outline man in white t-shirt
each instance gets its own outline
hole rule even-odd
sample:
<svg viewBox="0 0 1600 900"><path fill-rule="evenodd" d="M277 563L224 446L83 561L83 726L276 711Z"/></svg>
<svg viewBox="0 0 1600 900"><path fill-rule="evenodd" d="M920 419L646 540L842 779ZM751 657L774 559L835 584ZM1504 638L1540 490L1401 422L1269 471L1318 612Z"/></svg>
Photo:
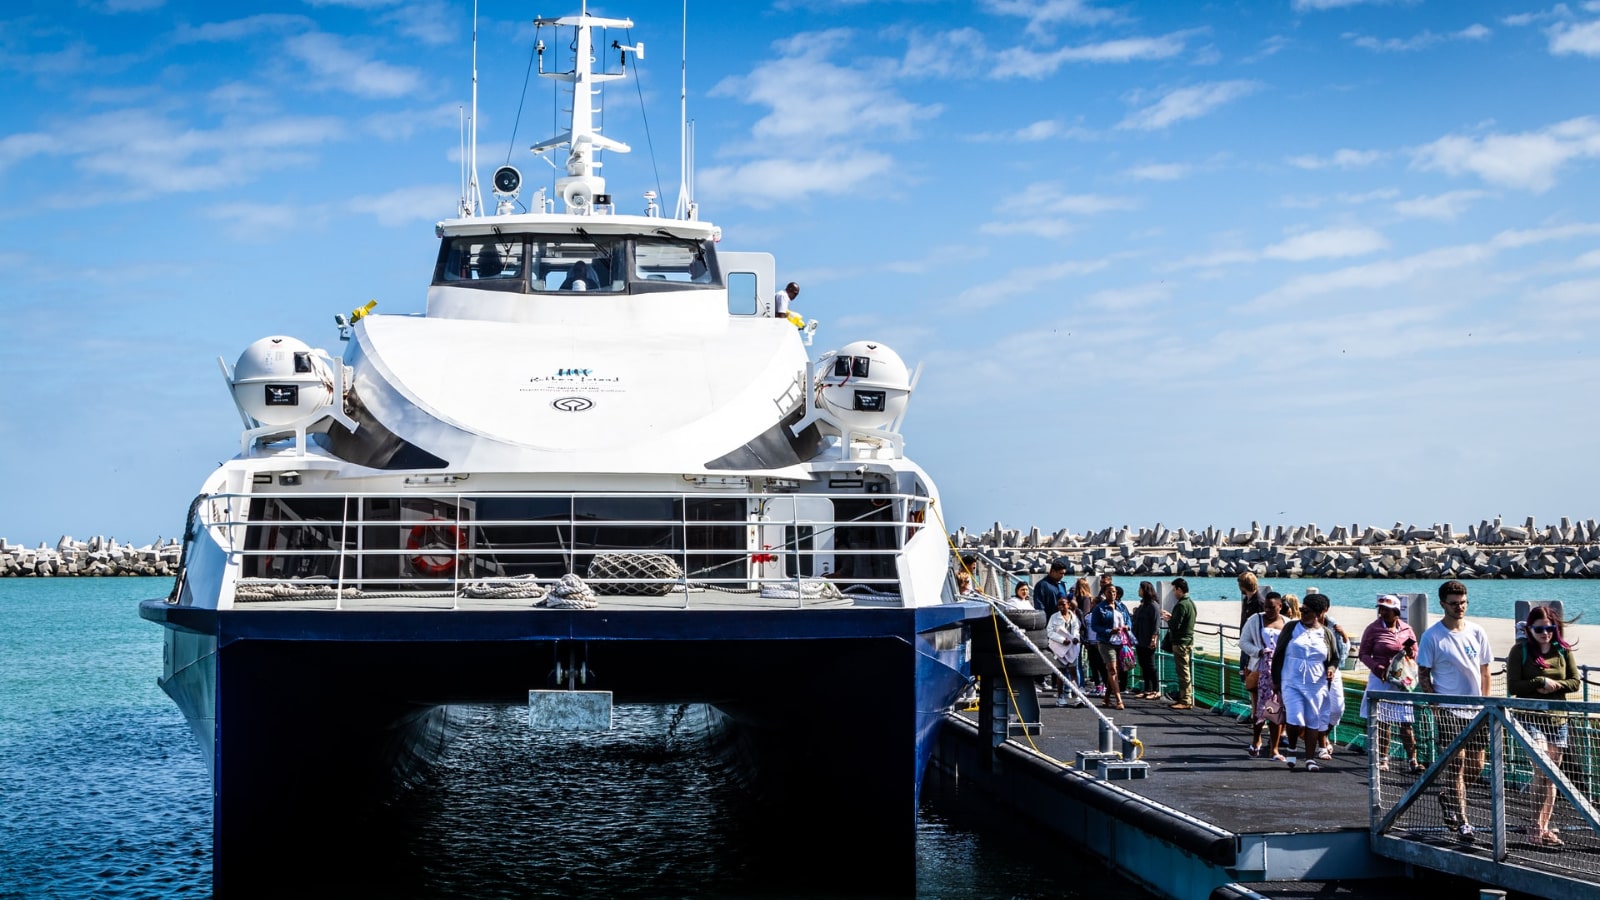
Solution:
<svg viewBox="0 0 1600 900"><path fill-rule="evenodd" d="M1438 592L1444 617L1423 633L1418 646L1419 691L1462 696L1487 696L1490 692L1490 665L1493 659L1488 634L1482 627L1465 619L1467 588L1462 582L1453 580L1443 583ZM1439 795L1447 822L1455 826L1460 841L1472 843L1474 830L1467 817L1465 785L1468 770L1476 777L1483 771L1485 744L1481 729L1470 736L1464 750L1449 761L1448 784L1453 785ZM1444 705L1435 710L1441 749L1455 739L1481 708L1476 706Z"/></svg>
<svg viewBox="0 0 1600 900"><path fill-rule="evenodd" d="M789 304L799 296L800 288L796 282L790 281L784 289L776 293L774 297L774 303L773 314L775 318L786 318L789 313Z"/></svg>

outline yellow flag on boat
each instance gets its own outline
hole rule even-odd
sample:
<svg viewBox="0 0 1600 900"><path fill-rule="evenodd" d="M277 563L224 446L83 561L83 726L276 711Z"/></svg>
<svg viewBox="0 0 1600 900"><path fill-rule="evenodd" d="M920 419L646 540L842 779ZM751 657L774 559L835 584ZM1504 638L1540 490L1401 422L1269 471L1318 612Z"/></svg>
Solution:
<svg viewBox="0 0 1600 900"><path fill-rule="evenodd" d="M378 303L375 299L362 306L352 310L349 319L349 324L354 324L374 309Z"/></svg>

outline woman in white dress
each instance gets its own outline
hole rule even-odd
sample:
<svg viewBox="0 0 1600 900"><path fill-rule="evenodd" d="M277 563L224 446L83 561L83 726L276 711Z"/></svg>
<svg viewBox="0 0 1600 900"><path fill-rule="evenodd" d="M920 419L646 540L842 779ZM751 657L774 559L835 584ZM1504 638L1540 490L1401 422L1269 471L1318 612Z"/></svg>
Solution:
<svg viewBox="0 0 1600 900"><path fill-rule="evenodd" d="M1295 743L1302 738L1309 772L1321 769L1320 761L1331 759L1331 753L1320 741L1330 721L1332 699L1328 686L1337 675L1337 659L1331 634L1320 620L1328 608L1328 600L1320 594L1308 594L1302 603L1300 620L1285 626L1279 638L1272 663L1272 685L1282 700L1289 744L1288 767L1293 769L1298 762L1293 754Z"/></svg>
<svg viewBox="0 0 1600 900"><path fill-rule="evenodd" d="M1059 600L1057 612L1052 615L1047 624L1047 638L1058 667L1066 676L1068 683L1060 686L1055 705L1059 707L1084 705L1082 699L1076 695L1069 700L1069 694L1078 694L1078 666L1082 647L1081 636L1082 625L1070 594L1069 595Z"/></svg>

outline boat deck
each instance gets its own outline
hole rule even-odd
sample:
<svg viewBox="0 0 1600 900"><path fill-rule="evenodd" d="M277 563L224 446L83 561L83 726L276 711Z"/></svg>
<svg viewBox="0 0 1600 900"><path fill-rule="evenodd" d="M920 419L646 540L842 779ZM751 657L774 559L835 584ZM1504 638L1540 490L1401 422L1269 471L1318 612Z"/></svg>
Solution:
<svg viewBox="0 0 1600 900"><path fill-rule="evenodd" d="M234 608L256 610L288 609L303 610L388 611L523 611L531 609L557 609L562 607L547 604L545 595L511 591L502 592L465 590L455 593L442 591L380 592L327 589L236 599ZM848 593L811 596L764 596L756 591L696 587L654 596L622 595L598 595L593 609L605 611L859 609L895 609L903 606L898 594Z"/></svg>

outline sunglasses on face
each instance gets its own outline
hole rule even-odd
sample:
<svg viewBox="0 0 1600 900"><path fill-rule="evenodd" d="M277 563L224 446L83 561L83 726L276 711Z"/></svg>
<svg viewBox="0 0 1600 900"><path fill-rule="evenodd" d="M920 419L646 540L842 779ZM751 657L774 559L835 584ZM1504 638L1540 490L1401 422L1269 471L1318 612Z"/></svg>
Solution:
<svg viewBox="0 0 1600 900"><path fill-rule="evenodd" d="M1534 633L1539 634L1553 634L1556 630L1554 626L1541 625L1531 626L1530 630Z"/></svg>
<svg viewBox="0 0 1600 900"><path fill-rule="evenodd" d="M1449 607L1464 607L1468 602L1465 598L1456 600L1446 601L1442 604Z"/></svg>

